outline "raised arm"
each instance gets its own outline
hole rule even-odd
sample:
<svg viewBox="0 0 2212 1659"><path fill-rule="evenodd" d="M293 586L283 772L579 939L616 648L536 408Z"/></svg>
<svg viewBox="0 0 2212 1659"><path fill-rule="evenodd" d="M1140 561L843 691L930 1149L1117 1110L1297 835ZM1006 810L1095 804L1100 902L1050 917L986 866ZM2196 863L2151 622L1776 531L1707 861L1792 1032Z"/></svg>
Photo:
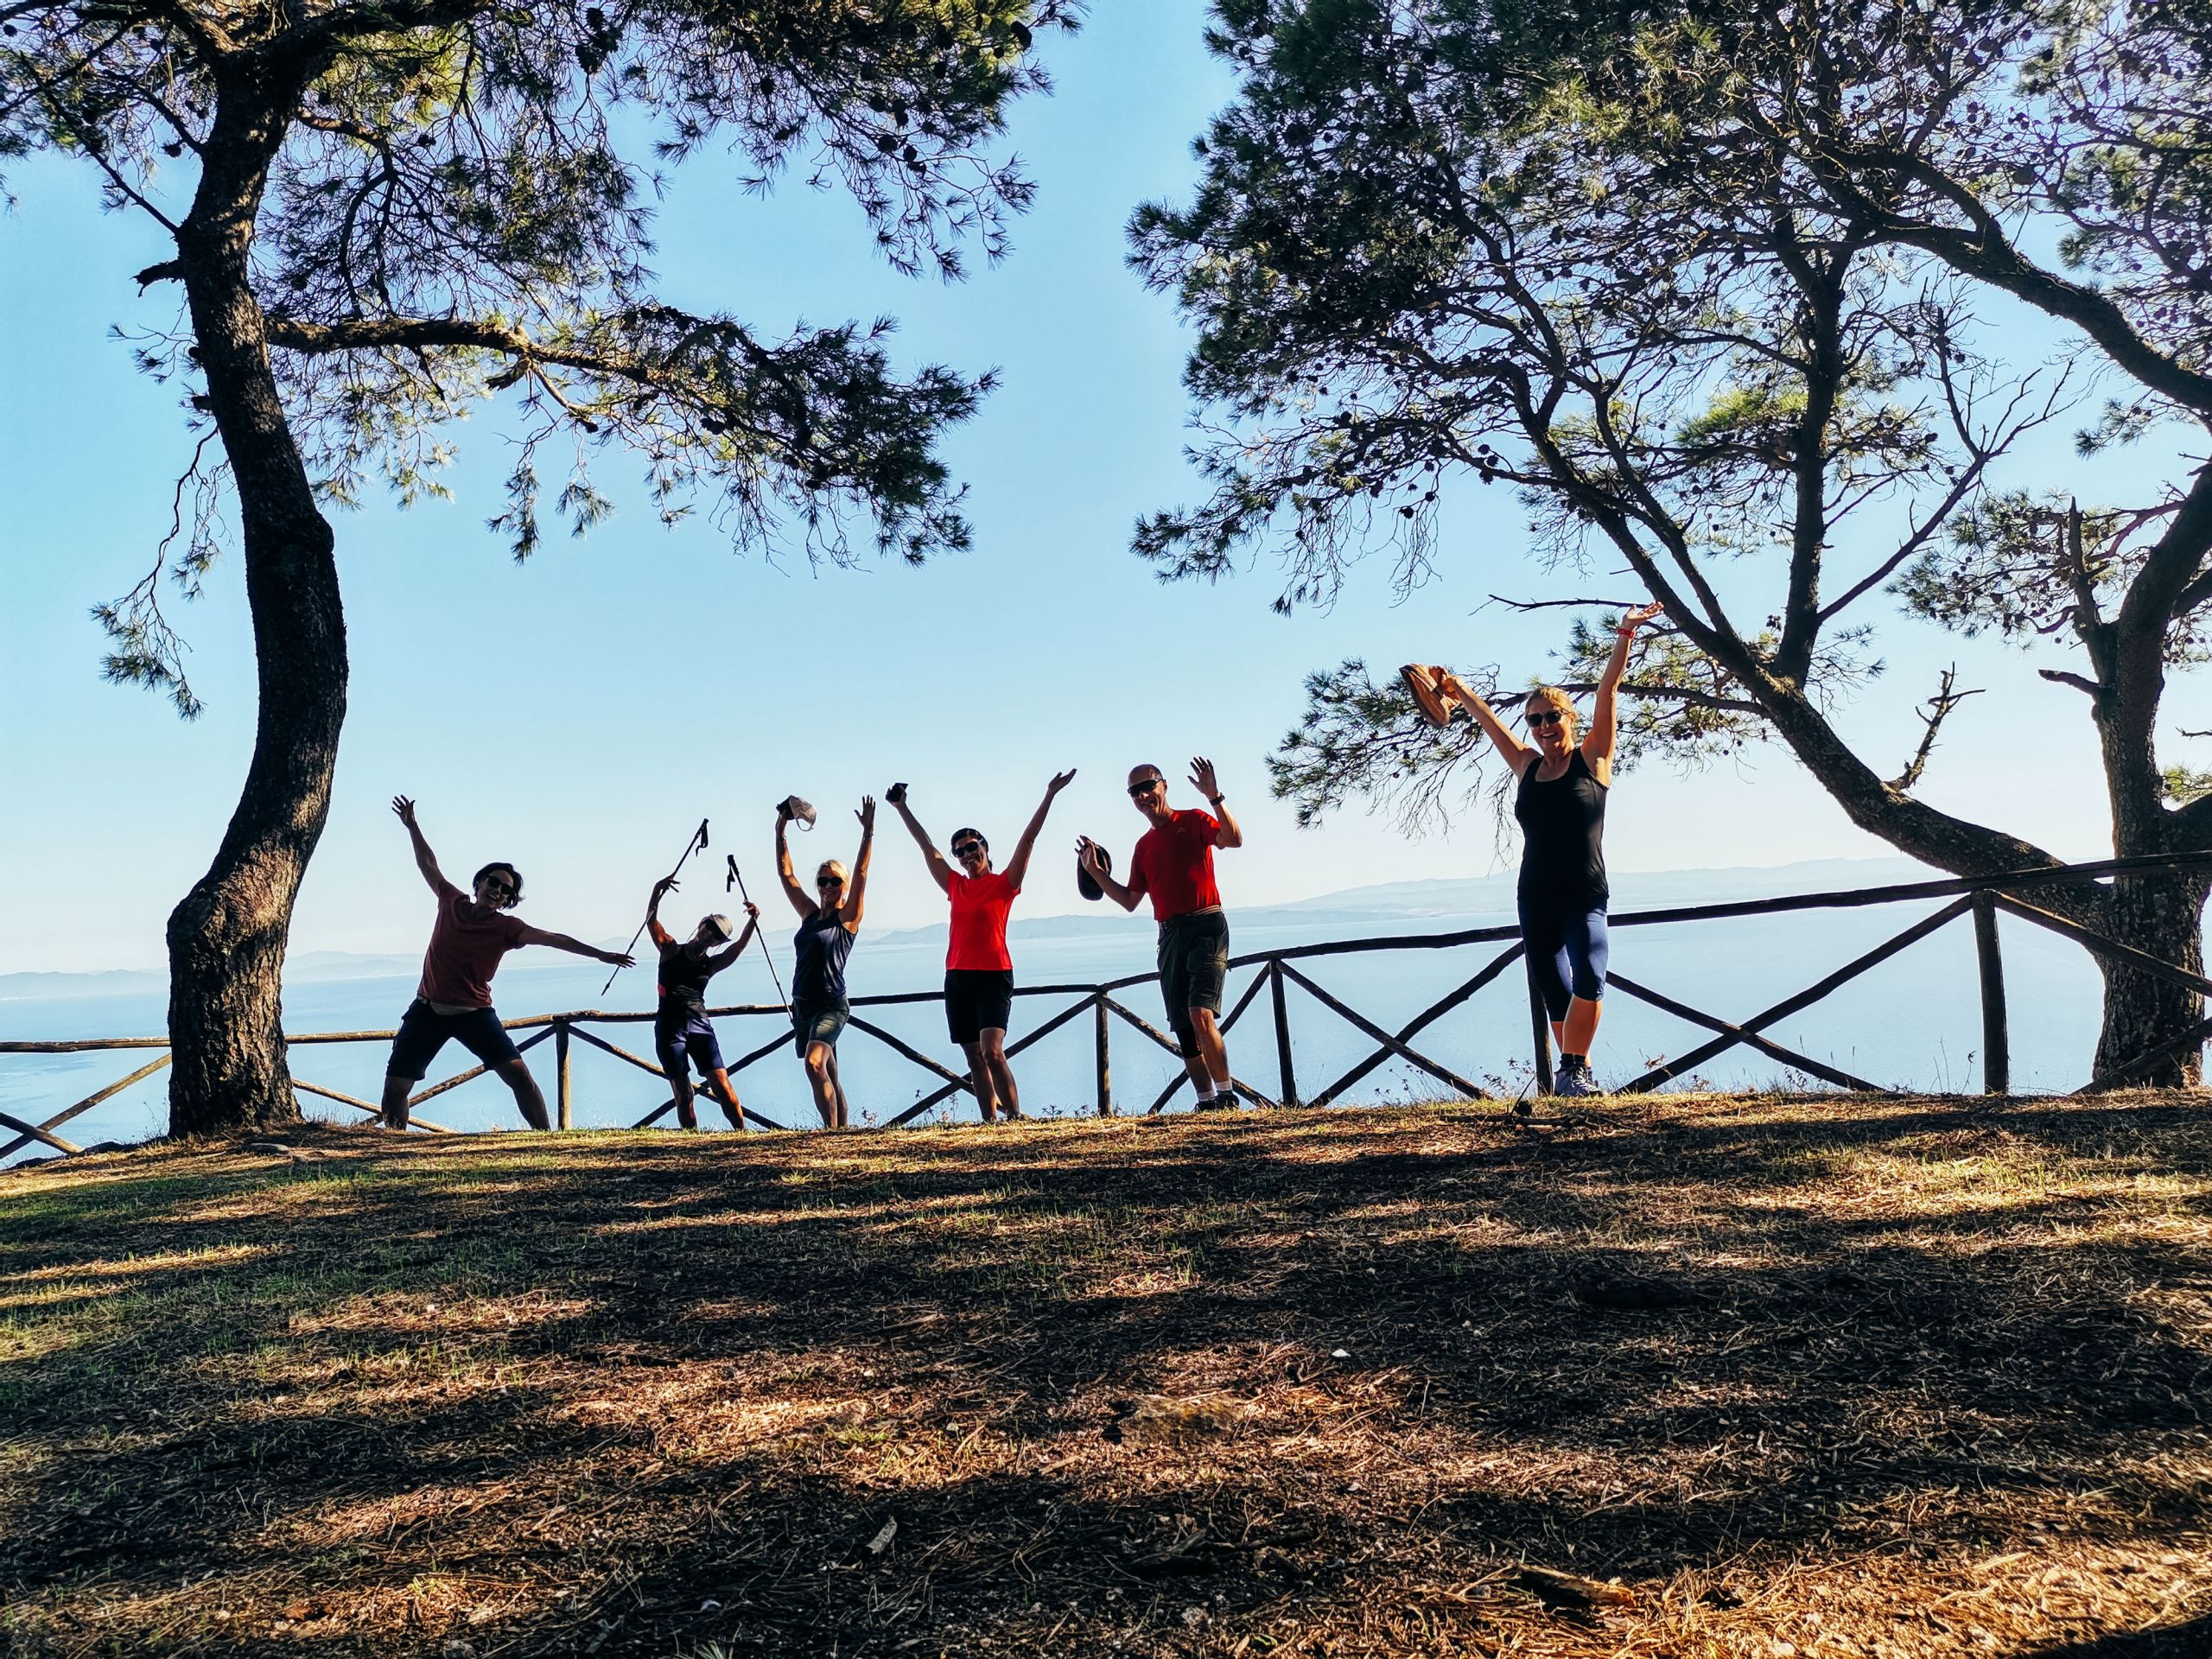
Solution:
<svg viewBox="0 0 2212 1659"><path fill-rule="evenodd" d="M634 958L628 954L600 950L569 936L524 925L518 938L518 946L541 945L592 958L611 965L626 967L632 964Z"/></svg>
<svg viewBox="0 0 2212 1659"><path fill-rule="evenodd" d="M789 819L779 813L776 822L775 845L778 874L785 893L802 919L812 917L816 908L816 901L798 884L795 876L787 842Z"/></svg>
<svg viewBox="0 0 2212 1659"><path fill-rule="evenodd" d="M1440 689L1466 706L1472 718L1516 777L1524 772L1529 758L1537 752L1533 747L1521 742L1498 718L1487 702L1448 671L1440 667L1436 671Z"/></svg>
<svg viewBox="0 0 2212 1659"><path fill-rule="evenodd" d="M658 880L652 889L645 916L646 931L656 946L664 949L674 942L673 937L658 918L658 904L666 893L675 890L678 884L673 876Z"/></svg>
<svg viewBox="0 0 2212 1659"><path fill-rule="evenodd" d="M408 830L418 870L433 892L442 894L452 886L443 876L434 854L417 824L415 804L411 798L394 797L391 809Z"/></svg>
<svg viewBox="0 0 2212 1659"><path fill-rule="evenodd" d="M941 890L950 893L953 871L908 805L902 793L891 800L892 804L922 852L931 875Z"/></svg>
<svg viewBox="0 0 2212 1659"><path fill-rule="evenodd" d="M718 973L739 958L751 942L757 929L760 912L757 905L748 902L744 906L747 920L736 939L721 950L709 955L706 961L710 973Z"/></svg>
<svg viewBox="0 0 2212 1659"><path fill-rule="evenodd" d="M1105 894L1126 911L1133 911L1145 895L1147 885L1141 871L1132 871L1132 880L1126 886L1116 879L1108 869L1101 847L1089 837L1080 836L1075 847L1083 868Z"/></svg>
<svg viewBox="0 0 2212 1659"><path fill-rule="evenodd" d="M1213 764L1205 757L1193 757L1190 781L1207 800L1217 823L1212 843L1217 849L1236 849L1244 844L1240 828L1225 804Z"/></svg>
<svg viewBox="0 0 2212 1659"><path fill-rule="evenodd" d="M1043 827L1055 797L1076 777L1075 769L1057 775L1050 781L1042 800L1020 836L1005 871L1011 886L1018 891L1023 885L1035 842Z"/></svg>
<svg viewBox="0 0 2212 1659"><path fill-rule="evenodd" d="M871 858L876 799L872 796L864 796L862 804L855 815L861 826L861 839L845 899L839 910L839 920L848 931L856 931L863 916L866 887Z"/></svg>
<svg viewBox="0 0 2212 1659"><path fill-rule="evenodd" d="M1640 626L1657 615L1662 608L1656 601L1624 613L1618 627L1615 644L1597 687L1592 721L1579 747L1599 784L1610 785L1610 772L1618 739L1618 694L1635 637Z"/></svg>

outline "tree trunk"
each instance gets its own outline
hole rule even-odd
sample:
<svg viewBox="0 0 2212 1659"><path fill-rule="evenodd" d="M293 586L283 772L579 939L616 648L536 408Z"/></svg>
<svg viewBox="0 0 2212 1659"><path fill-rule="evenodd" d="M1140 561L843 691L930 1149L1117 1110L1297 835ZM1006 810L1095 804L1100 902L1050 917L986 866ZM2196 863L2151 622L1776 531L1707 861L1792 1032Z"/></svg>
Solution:
<svg viewBox="0 0 2212 1659"><path fill-rule="evenodd" d="M2203 973L2202 915L2209 889L2206 873L2193 869L2183 873L2116 878L2103 931L2116 939L2190 971ZM2099 958L2104 982L2103 1020L2093 1072L2101 1077L2185 1032L2204 1019L2204 1000L2196 993L2168 980ZM2133 1080L2143 1086L2193 1088L2202 1084L2202 1048L2193 1048L2164 1061Z"/></svg>
<svg viewBox="0 0 2212 1659"><path fill-rule="evenodd" d="M252 86L226 87L204 156L200 190L178 238L181 269L212 408L238 489L245 581L257 656L258 702L256 744L243 793L211 867L168 918L172 1067L170 1132L177 1136L258 1128L299 1119L282 1032L282 972L296 894L326 819L346 695L347 657L332 531L318 510L270 364L264 317L251 285L247 257L269 161L281 139L286 99Z"/></svg>

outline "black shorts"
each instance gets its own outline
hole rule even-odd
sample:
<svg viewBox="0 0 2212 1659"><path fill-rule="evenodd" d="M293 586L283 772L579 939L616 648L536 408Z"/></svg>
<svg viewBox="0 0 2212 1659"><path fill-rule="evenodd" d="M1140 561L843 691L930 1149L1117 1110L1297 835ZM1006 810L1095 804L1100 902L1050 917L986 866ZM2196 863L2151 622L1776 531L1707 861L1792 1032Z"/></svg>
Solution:
<svg viewBox="0 0 2212 1659"><path fill-rule="evenodd" d="M802 1059L815 1042L835 1047L850 1016L847 1003L794 1001L791 1007L796 1052Z"/></svg>
<svg viewBox="0 0 2212 1659"><path fill-rule="evenodd" d="M424 1077L439 1052L448 1039L457 1039L486 1067L495 1067L518 1058L518 1050L493 1008L488 1007L454 1014L440 1014L419 997L406 1008L397 1033L387 1067L387 1076L413 1083Z"/></svg>
<svg viewBox="0 0 2212 1659"><path fill-rule="evenodd" d="M1221 1009L1230 953L1229 931L1225 916L1218 908L1171 918L1160 924L1157 957L1164 1003L1171 1026L1190 1052L1194 1034L1188 1015L1191 1009L1204 1008L1217 1014Z"/></svg>
<svg viewBox="0 0 2212 1659"><path fill-rule="evenodd" d="M684 1008L661 1011L655 1020L655 1055L671 1082L687 1075L687 1061L704 1077L723 1069L724 1064L713 1024L702 1012Z"/></svg>
<svg viewBox="0 0 2212 1659"><path fill-rule="evenodd" d="M977 1042L983 1029L1007 1030L1010 1018L1014 988L1014 975L1010 969L988 970L947 969L944 979L944 1001L949 1033L952 1042L963 1046Z"/></svg>

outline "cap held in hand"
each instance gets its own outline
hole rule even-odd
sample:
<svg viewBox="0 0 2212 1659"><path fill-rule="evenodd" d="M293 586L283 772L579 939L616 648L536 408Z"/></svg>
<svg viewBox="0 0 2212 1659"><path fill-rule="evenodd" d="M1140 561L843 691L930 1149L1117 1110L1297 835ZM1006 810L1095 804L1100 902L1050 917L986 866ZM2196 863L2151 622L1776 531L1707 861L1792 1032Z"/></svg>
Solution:
<svg viewBox="0 0 2212 1659"><path fill-rule="evenodd" d="M810 830L815 827L817 816L816 808L810 803L794 795L787 797L778 804L778 811L780 817L798 822L803 829Z"/></svg>
<svg viewBox="0 0 2212 1659"><path fill-rule="evenodd" d="M1084 864L1079 855L1077 873L1077 883L1079 893L1086 899L1095 901L1104 898L1103 891ZM1096 849L1101 863L1109 875L1112 870L1112 860L1110 853L1102 845Z"/></svg>

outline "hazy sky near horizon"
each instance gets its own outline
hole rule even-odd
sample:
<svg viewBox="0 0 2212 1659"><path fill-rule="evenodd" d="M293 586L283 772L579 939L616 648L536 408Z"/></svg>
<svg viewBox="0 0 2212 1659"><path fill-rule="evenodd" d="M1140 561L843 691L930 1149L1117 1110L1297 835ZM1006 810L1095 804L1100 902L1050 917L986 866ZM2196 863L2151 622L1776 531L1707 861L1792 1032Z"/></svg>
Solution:
<svg viewBox="0 0 2212 1659"><path fill-rule="evenodd" d="M1041 188L1009 259L954 287L902 279L881 266L852 203L789 176L766 201L742 194L732 158L685 166L664 205L656 264L675 302L731 311L763 327L894 314L900 360L1000 369L1003 384L945 451L970 492L976 550L927 566L828 569L733 551L704 517L665 532L616 458L599 471L619 511L581 541L557 531L519 568L486 525L512 458L499 405L456 428L455 500L402 511L383 498L336 518L353 671L331 820L301 898L295 949L417 949L431 918L388 798L409 792L450 872L504 856L527 872L531 921L589 938L625 937L693 824L713 819L713 871L734 849L759 896L770 881L770 804L794 791L824 810L802 857L851 854L857 798L902 778L939 842L960 823L982 825L1003 855L1055 767L1081 769L1055 813L1024 909L1033 915L1077 908L1065 848L1084 830L1125 853L1141 826L1121 787L1133 761L1179 766L1194 752L1214 758L1249 842L1222 866L1229 904L1285 900L1382 880L1487 873L1501 863L1486 813L1450 836L1413 840L1356 810L1309 832L1267 795L1263 758L1300 713L1301 676L1349 657L1502 664L1514 681L1549 669L1563 617L1484 607L1486 594L1629 594L1620 578L1535 567L1510 497L1456 484L1443 501L1440 573L1408 599L1394 591L1386 558L1365 565L1333 609L1274 617L1272 562L1215 587L1161 587L1127 549L1137 514L1195 498L1179 375L1189 335L1127 266L1123 226L1141 200L1187 196L1196 175L1188 142L1232 91L1190 0L1097 9L1080 35L1043 40L1058 90L1015 108L1009 140ZM238 561L224 560L199 605L175 607L207 714L184 724L161 697L101 683L92 606L125 591L149 564L188 445L174 391L138 377L111 333L167 321L175 289L138 296L130 274L162 254L151 226L98 213L89 170L48 159L10 168L18 206L0 228L0 466L10 502L0 543L0 688L7 696L0 971L156 965L167 912L209 859L235 799L251 741L253 672ZM1976 696L1948 725L1923 794L2077 857L2107 853L2109 834L2083 699L2035 677L2036 660L1874 611L1887 670L1841 718L1876 766L1901 766L1919 732L1912 709L1953 660ZM1885 854L1772 747L1716 770L1630 773L1612 800L1608 854L1624 872ZM943 901L887 810L869 910L886 926L938 920ZM2039 480L2101 493L2058 432L2021 459ZM2165 729L2212 724L2193 689L2171 697ZM677 907L721 908L721 880L702 872Z"/></svg>

